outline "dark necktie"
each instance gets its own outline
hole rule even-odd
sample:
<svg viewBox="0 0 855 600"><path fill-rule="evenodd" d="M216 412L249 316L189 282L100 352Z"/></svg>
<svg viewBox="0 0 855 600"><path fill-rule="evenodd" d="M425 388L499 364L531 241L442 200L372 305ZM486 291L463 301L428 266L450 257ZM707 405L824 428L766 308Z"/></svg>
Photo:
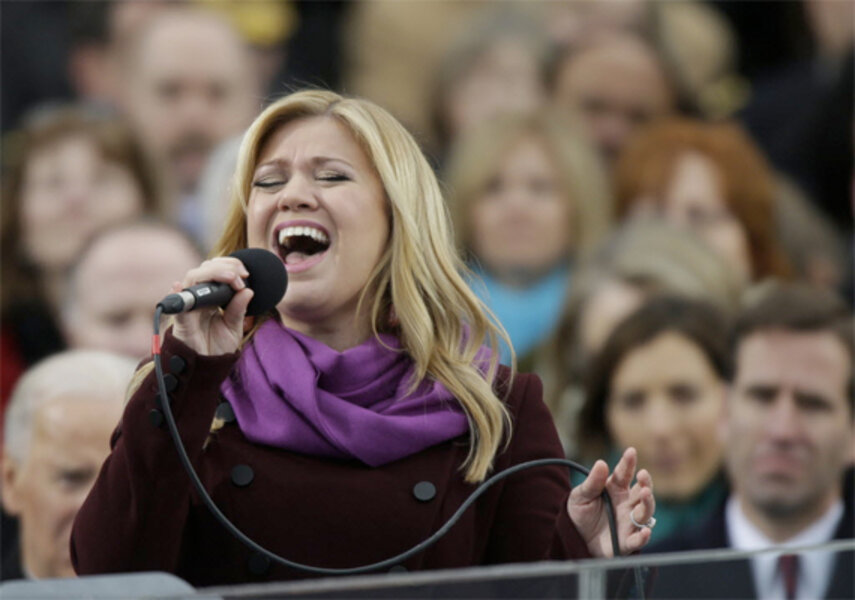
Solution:
<svg viewBox="0 0 855 600"><path fill-rule="evenodd" d="M779 566L784 585L785 595L786 600L795 600L798 580L798 555L786 554L779 557Z"/></svg>

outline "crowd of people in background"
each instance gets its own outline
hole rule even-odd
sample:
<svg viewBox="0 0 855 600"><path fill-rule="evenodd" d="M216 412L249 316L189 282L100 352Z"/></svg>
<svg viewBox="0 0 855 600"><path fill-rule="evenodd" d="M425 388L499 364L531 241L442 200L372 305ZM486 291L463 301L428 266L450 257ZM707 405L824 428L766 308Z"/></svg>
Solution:
<svg viewBox="0 0 855 600"><path fill-rule="evenodd" d="M727 546L743 550L854 538L855 410L853 406L853 67L855 3L830 0L772 3L652 0L543 2L431 1L411 2L132 1L3 4L2 307L0 394L2 425L3 578L73 576L67 549L71 522L107 452L133 366L148 356L154 305L208 252L223 226L241 133L270 100L301 87L321 87L364 97L388 109L414 133L441 180L470 285L508 335L501 362L538 375L567 456L588 464L601 457L613 464L630 445L657 485L657 522L651 552ZM659 593L665 597L785 596L787 582L773 556L740 563L729 591L709 564L690 573L661 572ZM794 597L852 597L852 571L840 567L846 556L804 556Z"/></svg>

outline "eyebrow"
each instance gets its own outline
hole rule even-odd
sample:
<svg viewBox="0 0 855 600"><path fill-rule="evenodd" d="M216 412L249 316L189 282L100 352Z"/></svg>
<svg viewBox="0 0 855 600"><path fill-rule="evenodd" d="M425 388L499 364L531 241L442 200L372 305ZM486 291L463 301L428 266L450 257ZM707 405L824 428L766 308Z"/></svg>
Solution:
<svg viewBox="0 0 855 600"><path fill-rule="evenodd" d="M309 159L309 163L313 166L319 166L331 162L339 162L351 168L356 168L348 161L339 157L316 156ZM256 171L261 168L269 166L286 166L290 164L290 161L284 159L277 158L258 164L255 169Z"/></svg>

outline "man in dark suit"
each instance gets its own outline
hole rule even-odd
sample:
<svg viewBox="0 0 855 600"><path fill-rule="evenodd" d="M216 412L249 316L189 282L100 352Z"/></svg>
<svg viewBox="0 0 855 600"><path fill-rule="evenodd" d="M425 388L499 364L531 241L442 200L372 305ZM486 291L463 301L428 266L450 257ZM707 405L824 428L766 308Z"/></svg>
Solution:
<svg viewBox="0 0 855 600"><path fill-rule="evenodd" d="M698 528L652 547L650 552L732 548L745 551L771 547L780 547L781 553L766 553L747 560L702 563L659 568L650 596L664 598L854 598L853 553L810 552L787 555L786 547L811 545L854 537L851 463L855 446L855 409L853 405L853 333L851 313L841 300L828 292L793 285L768 288L738 318L733 337L735 368L724 426L726 463L733 492L718 512Z"/></svg>

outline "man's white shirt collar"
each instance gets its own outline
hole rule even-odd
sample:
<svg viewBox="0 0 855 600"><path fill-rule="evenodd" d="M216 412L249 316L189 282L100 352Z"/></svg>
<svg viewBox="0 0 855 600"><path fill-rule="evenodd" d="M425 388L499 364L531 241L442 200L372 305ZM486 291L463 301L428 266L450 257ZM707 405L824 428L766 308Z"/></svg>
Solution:
<svg viewBox="0 0 855 600"><path fill-rule="evenodd" d="M774 547L783 548L820 544L832 540L838 524L844 513L844 504L840 499L830 507L823 516L797 535L781 543L774 542L748 520L743 511L739 500L732 494L727 503L725 516L728 536L732 548L745 551ZM833 552L810 552L799 554L797 598L816 599L823 597L830 582L836 556ZM786 552L764 554L754 557L751 561L753 575L758 598L765 600L783 600L785 596L783 580L778 568L778 557Z"/></svg>

